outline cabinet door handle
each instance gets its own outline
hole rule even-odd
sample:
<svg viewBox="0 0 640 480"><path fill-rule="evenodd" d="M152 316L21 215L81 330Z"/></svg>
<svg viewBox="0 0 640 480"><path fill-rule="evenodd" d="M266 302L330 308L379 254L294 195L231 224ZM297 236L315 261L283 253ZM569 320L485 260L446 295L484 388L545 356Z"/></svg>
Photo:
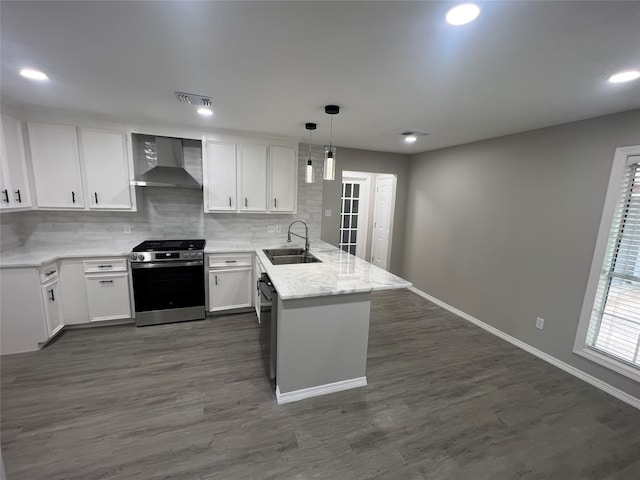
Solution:
<svg viewBox="0 0 640 480"><path fill-rule="evenodd" d="M274 208L277 208L277 198L274 198Z"/></svg>
<svg viewBox="0 0 640 480"><path fill-rule="evenodd" d="M225 263L235 263L238 261L236 260L226 260Z"/></svg>
<svg viewBox="0 0 640 480"><path fill-rule="evenodd" d="M56 270L52 270L50 271L45 273L46 278L47 277L52 275L56 273Z"/></svg>
<svg viewBox="0 0 640 480"><path fill-rule="evenodd" d="M48 290L49 295L50 293L49 300L55 302L54 290L52 289L50 290Z"/></svg>
<svg viewBox="0 0 640 480"><path fill-rule="evenodd" d="M101 284L105 284L109 283L112 284L115 282L112 280L100 280L99 283Z"/></svg>
<svg viewBox="0 0 640 480"><path fill-rule="evenodd" d="M17 194L17 199L16 199L18 203L22 203L21 197L21 193L19 189L15 191L16 196Z"/></svg>
<svg viewBox="0 0 640 480"><path fill-rule="evenodd" d="M217 275L213 276L215 277L215 284L217 287L218 283L218 277Z"/></svg>
<svg viewBox="0 0 640 480"><path fill-rule="evenodd" d="M248 200L246 196L245 199L245 200L244 204L245 202L245 206L247 209L248 205Z"/></svg>
<svg viewBox="0 0 640 480"><path fill-rule="evenodd" d="M229 207L233 206L232 205L232 200L230 196L229 198Z"/></svg>
<svg viewBox="0 0 640 480"><path fill-rule="evenodd" d="M5 198L4 197L4 202L7 203L9 203L9 199L8 190L6 189L2 191Z"/></svg>
<svg viewBox="0 0 640 480"><path fill-rule="evenodd" d="M98 268L111 268L114 266L110 264L108 265L98 265Z"/></svg>
<svg viewBox="0 0 640 480"><path fill-rule="evenodd" d="M75 205L76 201L75 197L75 193L74 191L70 192L72 193L72 203L74 203Z"/></svg>
<svg viewBox="0 0 640 480"><path fill-rule="evenodd" d="M97 192L94 192L95 203L98 204L98 197Z"/></svg>

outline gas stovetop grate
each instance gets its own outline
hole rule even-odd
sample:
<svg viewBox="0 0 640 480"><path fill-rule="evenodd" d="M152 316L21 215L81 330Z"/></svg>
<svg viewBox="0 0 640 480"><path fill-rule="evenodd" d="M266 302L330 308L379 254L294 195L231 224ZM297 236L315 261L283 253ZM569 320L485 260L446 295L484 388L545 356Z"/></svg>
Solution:
<svg viewBox="0 0 640 480"><path fill-rule="evenodd" d="M134 247L133 252L165 251L175 251L198 250L203 250L205 246L206 242L204 239L197 239L195 240L147 240Z"/></svg>

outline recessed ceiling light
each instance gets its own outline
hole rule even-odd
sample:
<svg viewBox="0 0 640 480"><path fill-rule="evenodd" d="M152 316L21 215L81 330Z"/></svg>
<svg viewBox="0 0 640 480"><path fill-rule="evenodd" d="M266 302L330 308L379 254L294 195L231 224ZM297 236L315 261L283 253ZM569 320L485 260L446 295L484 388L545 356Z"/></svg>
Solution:
<svg viewBox="0 0 640 480"><path fill-rule="evenodd" d="M625 71L618 72L609 77L608 81L612 83L621 83L635 80L640 78L640 70L627 70Z"/></svg>
<svg viewBox="0 0 640 480"><path fill-rule="evenodd" d="M424 137L428 135L428 133L421 132L413 130L407 130L400 133L403 137L405 143L409 144L413 144L417 141L419 137Z"/></svg>
<svg viewBox="0 0 640 480"><path fill-rule="evenodd" d="M446 19L449 24L457 26L466 24L471 22L477 18L480 12L480 8L476 5L472 3L465 3L456 6L452 8L447 12Z"/></svg>
<svg viewBox="0 0 640 480"><path fill-rule="evenodd" d="M48 80L48 79L47 75L40 71L32 69L26 68L24 68L19 71L20 75L26 78L33 80L37 80L41 81Z"/></svg>
<svg viewBox="0 0 640 480"><path fill-rule="evenodd" d="M197 109L197 113L203 116L211 116L213 115L213 111L209 108L205 107L201 107Z"/></svg>

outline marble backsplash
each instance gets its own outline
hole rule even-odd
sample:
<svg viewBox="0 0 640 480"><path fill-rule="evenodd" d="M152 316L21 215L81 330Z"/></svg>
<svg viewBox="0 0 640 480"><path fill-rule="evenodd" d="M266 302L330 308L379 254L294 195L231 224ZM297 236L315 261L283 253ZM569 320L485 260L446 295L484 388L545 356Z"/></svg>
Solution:
<svg viewBox="0 0 640 480"><path fill-rule="evenodd" d="M308 145L300 144L299 148L298 187L298 209L295 215L277 214L212 214L203 212L203 195L201 190L178 189L155 187L139 187L138 212L35 211L4 213L0 216L0 247L3 251L21 247L34 248L51 245L103 242L131 239L132 243L153 238L191 238L255 240L286 239L286 229L293 220L300 219L308 223L311 240L319 240L321 233L322 195L322 163L323 147L314 145L313 152L316 181L312 184L305 184L304 177ZM267 233L270 225L282 227L282 233ZM125 226L131 226L131 234L124 234Z"/></svg>

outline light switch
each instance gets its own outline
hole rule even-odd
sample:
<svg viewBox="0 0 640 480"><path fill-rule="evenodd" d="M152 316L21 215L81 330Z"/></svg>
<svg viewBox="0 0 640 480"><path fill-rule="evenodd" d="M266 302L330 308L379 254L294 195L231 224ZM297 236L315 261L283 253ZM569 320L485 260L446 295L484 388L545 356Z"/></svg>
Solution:
<svg viewBox="0 0 640 480"><path fill-rule="evenodd" d="M324 216L327 217L331 217L332 215L332 210L330 209L325 209Z"/></svg>

